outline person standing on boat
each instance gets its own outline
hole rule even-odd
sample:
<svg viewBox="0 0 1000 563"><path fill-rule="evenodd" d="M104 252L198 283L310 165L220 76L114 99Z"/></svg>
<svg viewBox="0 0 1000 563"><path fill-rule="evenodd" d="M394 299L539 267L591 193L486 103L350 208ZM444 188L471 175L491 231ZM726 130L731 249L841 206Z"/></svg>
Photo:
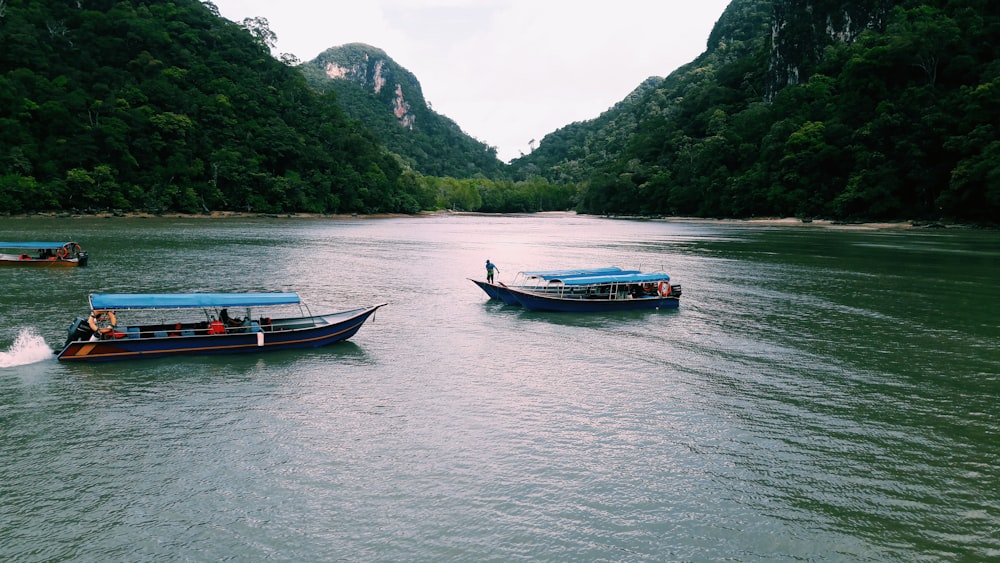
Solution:
<svg viewBox="0 0 1000 563"><path fill-rule="evenodd" d="M489 284L494 282L494 269L499 273L499 268L488 259L487 259L485 264L487 276L486 275L486 280Z"/></svg>

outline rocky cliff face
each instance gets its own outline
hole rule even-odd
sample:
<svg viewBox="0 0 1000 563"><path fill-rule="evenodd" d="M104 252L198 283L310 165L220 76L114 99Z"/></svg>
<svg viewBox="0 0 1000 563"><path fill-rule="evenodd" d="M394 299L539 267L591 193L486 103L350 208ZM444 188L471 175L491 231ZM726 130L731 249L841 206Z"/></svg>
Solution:
<svg viewBox="0 0 1000 563"><path fill-rule="evenodd" d="M464 178L480 175L492 178L502 177L504 165L496 156L496 149L468 135L453 120L435 112L425 100L420 84L414 75L394 61L381 49L363 44L355 43L330 48L311 61L304 63L299 67L309 84L318 91L333 93L337 103L349 118L362 124L391 152L400 157L404 164L423 175L443 177Z"/></svg>
<svg viewBox="0 0 1000 563"><path fill-rule="evenodd" d="M380 49L361 44L349 44L323 52L312 64L320 65L326 77L333 80L347 80L356 84L387 104L400 125L408 129L412 130L416 121L415 107L425 107L419 83L413 75L396 64Z"/></svg>
<svg viewBox="0 0 1000 563"><path fill-rule="evenodd" d="M815 64L821 57L825 47L836 42L852 42L865 30L884 30L886 20L894 4L894 0L773 0L771 23L771 43L768 74L767 95L771 97L785 86L797 84L808 79Z"/></svg>

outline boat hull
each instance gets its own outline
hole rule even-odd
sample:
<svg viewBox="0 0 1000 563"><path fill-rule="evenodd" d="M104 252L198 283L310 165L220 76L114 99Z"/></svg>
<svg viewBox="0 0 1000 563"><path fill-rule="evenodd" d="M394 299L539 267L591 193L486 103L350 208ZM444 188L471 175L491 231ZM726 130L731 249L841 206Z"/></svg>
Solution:
<svg viewBox="0 0 1000 563"><path fill-rule="evenodd" d="M371 307L336 313L291 319L273 319L272 329L256 332L228 332L224 334L197 334L189 336L174 335L134 338L121 337L97 340L74 340L67 343L58 355L59 361L95 362L169 357L187 355L206 355L252 353L264 351L319 347L346 340L353 336L382 304ZM319 325L300 328L294 327L309 324Z"/></svg>
<svg viewBox="0 0 1000 563"><path fill-rule="evenodd" d="M86 265L86 260L80 260L75 258L69 259L63 259L57 258L49 259L27 258L16 258L12 259L6 258L0 258L0 267L53 267L57 268L80 267Z"/></svg>
<svg viewBox="0 0 1000 563"><path fill-rule="evenodd" d="M507 286L503 285L494 284L469 278L467 278L481 288L491 299L500 300L509 305L520 305L519 301L509 292Z"/></svg>
<svg viewBox="0 0 1000 563"><path fill-rule="evenodd" d="M33 267L81 267L87 265L89 255L76 242L9 242L5 241L0 243L0 266ZM11 253L11 249L17 252Z"/></svg>
<svg viewBox="0 0 1000 563"><path fill-rule="evenodd" d="M591 299L587 298L570 298L549 294L543 294L507 288L511 295L517 299L520 305L529 310L538 311L565 312L605 312L673 308L679 308L679 297L669 296L664 297L610 298Z"/></svg>
<svg viewBox="0 0 1000 563"><path fill-rule="evenodd" d="M502 289L500 286L486 282L468 278L471 281L479 287L488 295L490 299L502 299L500 295L500 290Z"/></svg>

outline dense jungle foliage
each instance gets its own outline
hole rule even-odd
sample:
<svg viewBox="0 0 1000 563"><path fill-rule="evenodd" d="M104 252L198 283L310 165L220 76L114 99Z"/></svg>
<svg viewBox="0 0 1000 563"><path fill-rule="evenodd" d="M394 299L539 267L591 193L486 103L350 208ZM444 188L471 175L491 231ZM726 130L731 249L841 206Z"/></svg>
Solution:
<svg viewBox="0 0 1000 563"><path fill-rule="evenodd" d="M288 211L338 212L417 211L421 206L415 183L409 182L396 158L384 151L364 128L348 121L332 96L322 96L308 87L301 73L271 58L267 43L273 36L262 21L245 29L219 17L213 6L193 0L157 1L80 1L3 0L0 32L0 210L15 213L43 210L86 210L111 209L194 212L221 209L267 212Z"/></svg>
<svg viewBox="0 0 1000 563"><path fill-rule="evenodd" d="M731 217L800 215L851 219L947 219L995 222L1000 215L1000 61L1000 4L989 0L733 0L713 30L705 54L663 79L648 79L627 98L593 121L572 124L545 137L537 150L507 166L495 159L495 152L425 105L416 78L394 67L415 120L402 128L385 106L393 92L373 97L361 87L326 89L310 83L318 69L269 53L276 39L262 17L235 23L220 17L213 3L194 0L0 0L0 213L124 211L176 212L243 211L262 213L411 213L432 208L507 213L571 209L592 213Z"/></svg>
<svg viewBox="0 0 1000 563"><path fill-rule="evenodd" d="M51 211L91 212L109 210L192 213L225 210L265 213L293 212L344 213L414 212L437 208L467 209L462 183L423 177L379 143L367 127L346 117L334 94L321 94L309 86L300 71L272 58L268 47L275 40L264 19L247 20L238 25L221 18L213 4L189 0L162 2L133 0L72 2L24 0L0 0L0 213ZM530 194L531 206L518 201L538 188L526 184L481 180L482 193L498 193L517 210L535 210L539 199Z"/></svg>
<svg viewBox="0 0 1000 563"><path fill-rule="evenodd" d="M517 173L539 174L553 182L576 182L583 188L581 212L726 217L773 216L829 217L844 219L946 219L997 222L1000 212L1000 6L991 0L870 1L734 0L713 31L706 53L653 88L646 87L592 122L572 124L544 138L535 152L511 164ZM885 18L873 17L871 28L853 37L830 33L828 28L860 8ZM799 83L776 84L775 52L796 63L793 74Z"/></svg>

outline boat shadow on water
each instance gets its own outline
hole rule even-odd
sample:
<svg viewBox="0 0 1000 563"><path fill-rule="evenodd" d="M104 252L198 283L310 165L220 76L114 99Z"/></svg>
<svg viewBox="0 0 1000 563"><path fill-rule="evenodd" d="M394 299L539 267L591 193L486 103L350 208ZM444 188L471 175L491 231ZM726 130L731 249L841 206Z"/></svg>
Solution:
<svg viewBox="0 0 1000 563"><path fill-rule="evenodd" d="M620 325L632 323L642 320L649 320L661 316L673 317L680 314L683 309L679 307L665 307L657 309L639 309L601 312L597 313L583 312L585 313L567 312L537 311L526 309L518 305L510 305L498 300L492 299L481 303L484 311L491 316L521 321L537 322L565 326L599 328L614 328Z"/></svg>
<svg viewBox="0 0 1000 563"><path fill-rule="evenodd" d="M640 320L649 320L662 315L674 316L680 314L680 308L642 309L604 312L599 314L587 313L531 311L519 307L503 306L508 308L522 320L565 326L595 328L614 328L624 324L631 324Z"/></svg>
<svg viewBox="0 0 1000 563"><path fill-rule="evenodd" d="M206 356L187 356L152 358L139 362L59 363L59 367L66 372L89 382L135 385L140 384L154 384L180 382L206 382L254 379L262 375L269 377L293 375L301 369L314 369L329 362L341 367L345 365L367 365L374 362L362 346L351 341L343 341L324 347L273 351L257 355L233 354Z"/></svg>

